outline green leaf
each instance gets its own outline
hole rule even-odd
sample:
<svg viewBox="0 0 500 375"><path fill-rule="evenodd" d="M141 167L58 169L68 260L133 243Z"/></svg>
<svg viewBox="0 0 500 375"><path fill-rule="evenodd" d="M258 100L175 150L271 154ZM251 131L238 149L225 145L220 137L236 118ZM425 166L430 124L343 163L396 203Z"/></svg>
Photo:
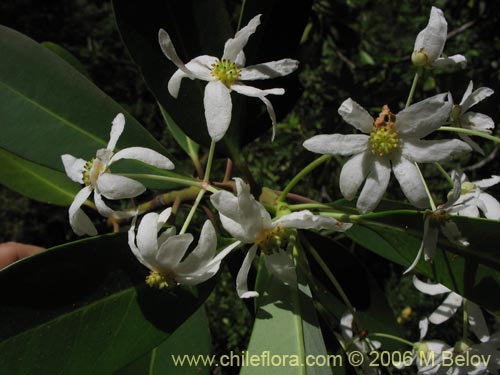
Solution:
<svg viewBox="0 0 500 375"><path fill-rule="evenodd" d="M24 159L52 169L64 172L61 155L67 153L86 160L95 157L96 150L107 146L112 121L117 114L123 112L126 118L125 130L119 140L117 149L126 147L139 146L151 148L165 155L169 154L145 129L118 104L111 99L84 76L65 61L46 48L25 36L9 28L0 26L0 49L2 53L0 70L0 147ZM171 173L138 162L126 161L120 164L127 165L127 172L167 174ZM149 181L151 186L161 187L165 185Z"/></svg>
<svg viewBox="0 0 500 375"><path fill-rule="evenodd" d="M115 16L121 36L131 55L143 74L146 82L158 101L183 131L191 138L200 144L209 145L210 141L204 115L203 101L205 81L183 79L178 98L174 99L167 91L167 82L178 68L164 56L158 44L158 32L161 27L168 32L181 59L186 63L195 57L202 55L221 57L225 41L235 35L223 0L205 1L190 0L156 1L149 0L147 4L122 1L113 1ZM259 1L246 2L243 17L242 27L258 13L263 13L262 22L256 34L251 37L245 52L248 65L286 58L294 55L307 21L311 2ZM225 152L234 155L238 153L241 146L253 140L272 125L262 102L255 98L249 98L232 93L233 111L232 123L218 150L225 146ZM278 117L283 117L291 108L300 93L297 75L267 82L258 83L260 88L283 87L287 90L287 95L271 98ZM286 7L288 17L283 17L282 10Z"/></svg>
<svg viewBox="0 0 500 375"><path fill-rule="evenodd" d="M287 286L267 272L264 263L263 255L261 255L258 278L258 288L261 294L256 301L257 305L256 317L247 353L250 361L251 356L258 356L262 362L260 366L243 366L240 375L268 374L272 357L282 362L277 366L275 361L273 367L273 374L332 374L329 366L306 366L307 355L316 358L326 358L327 354L320 328L314 308L310 290L304 276L298 271L298 287ZM269 352L268 358L261 359Z"/></svg>
<svg viewBox="0 0 500 375"><path fill-rule="evenodd" d="M196 311L210 293L214 283L206 283L196 288L179 288L167 291L162 291L146 286L144 282L147 271L136 259L127 245L126 233L98 237L79 241L56 247L20 261L0 271L0 319L4 322L0 329L0 361L3 373L15 375L20 374L60 374L69 375L108 374L118 370L157 346L170 335L192 314Z"/></svg>
<svg viewBox="0 0 500 375"><path fill-rule="evenodd" d="M64 206L70 205L74 197L81 187L69 179L66 174L37 164L18 157L11 153L0 148L0 163L2 166L2 171L0 174L0 183L11 189L31 198L40 201Z"/></svg>
<svg viewBox="0 0 500 375"><path fill-rule="evenodd" d="M375 65L375 62L371 56L366 51L362 50L360 50L359 55L360 62L364 65Z"/></svg>
<svg viewBox="0 0 500 375"><path fill-rule="evenodd" d="M500 293L500 255L497 250L497 245L500 240L500 222L486 219L453 216L452 220L458 225L460 232L470 241L470 247L460 248L448 242L440 232L438 248L432 263L426 262L422 259L416 267L417 271L442 284L473 301L495 312L500 314L500 302L490 296ZM423 218L421 213L414 211L407 210L391 215L381 215L377 213L362 216L366 220L347 231L346 235L362 246L394 262L407 267L412 263L415 258L423 237L422 228Z"/></svg>
<svg viewBox="0 0 500 375"><path fill-rule="evenodd" d="M187 320L166 340L150 353L123 369L115 373L115 375L135 375L139 374L160 375L170 374L183 375L189 375L195 373L201 375L205 374L209 375L211 372L209 364L204 362L201 358L211 360L211 339L207 315L203 306L202 306ZM188 362L189 356L194 360L198 360L197 364ZM177 366L174 364L178 361Z"/></svg>
<svg viewBox="0 0 500 375"><path fill-rule="evenodd" d="M63 59L77 70L83 75L90 79L90 76L87 70L81 62L70 52L61 46L52 42L47 41L40 43L44 46Z"/></svg>

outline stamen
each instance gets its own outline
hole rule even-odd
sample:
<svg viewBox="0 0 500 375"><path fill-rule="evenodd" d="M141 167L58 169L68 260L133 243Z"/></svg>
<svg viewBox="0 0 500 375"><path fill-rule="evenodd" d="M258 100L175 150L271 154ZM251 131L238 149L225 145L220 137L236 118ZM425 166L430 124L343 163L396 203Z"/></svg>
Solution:
<svg viewBox="0 0 500 375"><path fill-rule="evenodd" d="M374 122L372 131L370 134L370 141L372 153L381 156L389 155L397 148L399 147L399 142L398 133L393 128L396 118L387 105L384 105L382 111Z"/></svg>
<svg viewBox="0 0 500 375"><path fill-rule="evenodd" d="M158 289L170 289L175 287L179 284L175 280L174 276L172 274L168 274L164 275L159 273L155 271L151 271L149 275L147 276L145 281L150 287L154 287Z"/></svg>
<svg viewBox="0 0 500 375"><path fill-rule="evenodd" d="M240 76L240 68L236 64L231 61L226 59L221 59L223 60L218 60L212 64L211 74L229 88Z"/></svg>

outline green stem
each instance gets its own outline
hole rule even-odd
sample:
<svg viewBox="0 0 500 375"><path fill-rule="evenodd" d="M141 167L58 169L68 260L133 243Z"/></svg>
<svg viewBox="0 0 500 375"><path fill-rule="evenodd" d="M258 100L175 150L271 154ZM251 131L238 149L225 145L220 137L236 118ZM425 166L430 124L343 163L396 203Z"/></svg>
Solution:
<svg viewBox="0 0 500 375"><path fill-rule="evenodd" d="M239 31L241 27L241 25L243 14L244 9L246 4L246 0L243 0L239 16L237 28L237 31Z"/></svg>
<svg viewBox="0 0 500 375"><path fill-rule="evenodd" d="M191 221L198 206L206 191L207 190L201 189L198 194L184 223L179 234L184 234L186 231Z"/></svg>
<svg viewBox="0 0 500 375"><path fill-rule="evenodd" d="M445 126L442 126L436 130L444 131L461 133L469 135L478 136L487 139L496 143L500 143L500 138L486 133L470 129L461 128Z"/></svg>
<svg viewBox="0 0 500 375"><path fill-rule="evenodd" d="M199 181L192 179L187 179L183 178L166 176L146 174L126 173L116 173L116 175L138 179L145 179L163 181L181 184L183 185L201 187L202 183Z"/></svg>
<svg viewBox="0 0 500 375"><path fill-rule="evenodd" d="M412 347L414 346L414 343L411 342L405 339L401 338L400 337L384 333L369 333L368 336L371 337L375 337L386 338L403 343Z"/></svg>
<svg viewBox="0 0 500 375"><path fill-rule="evenodd" d="M408 108L410 105L413 99L413 98L416 88L419 78L421 70L419 68L415 74L413 81L405 107L406 108Z"/></svg>
<svg viewBox="0 0 500 375"><path fill-rule="evenodd" d="M449 175L444 169L438 162L435 162L434 164L441 173L452 187L454 186L454 182L453 181Z"/></svg>
<svg viewBox="0 0 500 375"><path fill-rule="evenodd" d="M325 204L319 203L302 203L304 204L300 204L288 205L288 207L291 211L295 211L309 209L319 209L319 210L323 209L332 210L337 212L339 211Z"/></svg>
<svg viewBox="0 0 500 375"><path fill-rule="evenodd" d="M216 142L212 141L210 145L209 153L207 162L206 169L203 181L205 182L209 181L211 171L213 160L215 149Z"/></svg>
<svg viewBox="0 0 500 375"><path fill-rule="evenodd" d="M424 186L424 188L428 197L431 208L434 212L436 210L436 206L433 199L429 189L426 183L425 179L422 174L417 162L413 163L416 167L419 175Z"/></svg>
<svg viewBox="0 0 500 375"><path fill-rule="evenodd" d="M287 195L299 181L303 178L313 170L324 162L330 159L333 155L322 155L309 164L305 167L296 175L293 178L284 189L277 201L285 201Z"/></svg>

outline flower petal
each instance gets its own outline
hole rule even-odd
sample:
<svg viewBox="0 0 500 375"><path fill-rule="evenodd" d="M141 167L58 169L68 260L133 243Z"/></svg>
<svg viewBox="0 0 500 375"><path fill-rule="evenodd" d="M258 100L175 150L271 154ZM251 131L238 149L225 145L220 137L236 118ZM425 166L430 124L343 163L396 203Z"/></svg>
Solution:
<svg viewBox="0 0 500 375"><path fill-rule="evenodd" d="M440 283L434 284L426 283L420 280L415 276L414 275L412 281L415 288L421 292L425 294L434 296L446 293L450 293L452 291Z"/></svg>
<svg viewBox="0 0 500 375"><path fill-rule="evenodd" d="M85 170L86 161L82 159L76 158L69 154L65 154L61 156L61 157L66 173L69 178L75 182L82 184L84 183L83 178L83 174Z"/></svg>
<svg viewBox="0 0 500 375"><path fill-rule="evenodd" d="M194 250L187 256L185 260L180 263L176 269L176 273L185 273L183 274L191 273L203 267L211 261L215 254L217 245L217 237L213 225L208 219L203 225L198 243Z"/></svg>
<svg viewBox="0 0 500 375"><path fill-rule="evenodd" d="M428 331L429 321L427 317L425 317L419 321L420 340L422 340L426 335Z"/></svg>
<svg viewBox="0 0 500 375"><path fill-rule="evenodd" d="M177 54L176 50L168 33L164 29L160 29L158 34L159 42L162 51L167 58L171 61L182 71L188 76L190 76L193 74L184 64Z"/></svg>
<svg viewBox="0 0 500 375"><path fill-rule="evenodd" d="M156 255L158 248L158 243L157 239L158 233L157 226L159 215L156 213L149 213L144 215L139 225L136 238L137 246L141 255L144 260L150 264L155 263Z"/></svg>
<svg viewBox="0 0 500 375"><path fill-rule="evenodd" d="M427 216L424 221L423 238L420 247L414 260L411 264L403 273L403 275L407 274L415 268L420 260L423 253L425 253L425 261L433 258L435 251L439 232L438 229L430 225L430 220Z"/></svg>
<svg viewBox="0 0 500 375"><path fill-rule="evenodd" d="M492 196L486 193L481 192L478 199L482 204L480 208L483 212L486 218L493 220L500 220L500 203Z"/></svg>
<svg viewBox="0 0 500 375"><path fill-rule="evenodd" d="M352 227L352 224L340 222L332 218L323 216L315 215L311 212L307 210L303 210L286 215L281 217L272 224L275 226L281 226L286 228L309 229L319 230L324 229L338 231L344 231Z"/></svg>
<svg viewBox="0 0 500 375"><path fill-rule="evenodd" d="M84 186L76 195L72 203L69 208L69 221L72 228L75 233L80 236L86 234L90 236L94 236L97 235L97 231L95 227L89 217L85 214L81 208L83 204L91 194L93 190L91 186Z"/></svg>
<svg viewBox="0 0 500 375"><path fill-rule="evenodd" d="M499 183L500 183L500 176L496 175L492 175L490 178L477 181L474 181L473 184L479 187L484 189L495 185Z"/></svg>
<svg viewBox="0 0 500 375"><path fill-rule="evenodd" d="M486 98L490 96L495 92L491 89L486 87L482 87L477 89L469 95L465 96L465 94L460 105L463 113L464 112L465 112L470 108ZM471 85L469 87L472 89Z"/></svg>
<svg viewBox="0 0 500 375"><path fill-rule="evenodd" d="M246 255L239 271L238 272L236 282L236 287L239 298L249 298L258 297L259 293L255 291L249 291L247 282L248 276L249 271L251 267L253 259L255 258L257 249L257 245L253 245L248 251Z"/></svg>
<svg viewBox="0 0 500 375"><path fill-rule="evenodd" d="M484 152L480 146L467 135L466 135L462 133L458 133L459 138L461 139L469 145L473 150L477 152L483 156L485 155Z"/></svg>
<svg viewBox="0 0 500 375"><path fill-rule="evenodd" d="M158 168L169 170L174 169L174 165L168 158L157 152L151 149L142 147L131 147L122 150L116 153L110 160L110 164L122 159L131 159L140 161Z"/></svg>
<svg viewBox="0 0 500 375"><path fill-rule="evenodd" d="M463 68L466 65L467 61L465 57L465 56L459 54L447 57L443 57L436 59L432 65L435 67L440 67L452 65L456 64L460 64Z"/></svg>
<svg viewBox="0 0 500 375"><path fill-rule="evenodd" d="M465 92L459 105L460 105L462 112L462 113L466 111L463 107L464 102L467 100L472 93L473 87L473 81L471 80L468 85Z"/></svg>
<svg viewBox="0 0 500 375"><path fill-rule="evenodd" d="M452 316L453 316L461 305L463 300L461 296L454 292L450 292L450 293L443 302L428 318L430 322L437 325L442 323L448 320Z"/></svg>
<svg viewBox="0 0 500 375"><path fill-rule="evenodd" d="M350 134L346 135L342 134L332 134L328 135L317 135L305 141L302 146L308 150L316 153L336 155L352 155L360 153L368 149L369 147L369 136L362 134Z"/></svg>
<svg viewBox="0 0 500 375"><path fill-rule="evenodd" d="M457 245L464 246L469 246L469 243L465 237L463 237L456 224L450 219L445 222L445 223L441 225L441 229L442 233L446 236L449 241Z"/></svg>
<svg viewBox="0 0 500 375"><path fill-rule="evenodd" d="M216 142L220 140L225 134L229 126L231 121L232 103L230 93L227 87L219 81L211 81L205 86L204 100L205 116L207 123L208 131L213 141Z"/></svg>
<svg viewBox="0 0 500 375"><path fill-rule="evenodd" d="M112 218L121 219L133 217L137 213L134 211L116 211L107 206L103 200L101 194L96 190L94 193L94 201L97 209L100 214L105 217Z"/></svg>
<svg viewBox="0 0 500 375"><path fill-rule="evenodd" d="M411 162L402 156L398 156L392 160L392 165L394 174L400 185L403 192L412 205L418 208L425 208L429 204L425 188L422 182L417 168L414 163Z"/></svg>
<svg viewBox="0 0 500 375"><path fill-rule="evenodd" d="M494 130L495 124L492 118L484 114L473 112L466 112L461 118L461 123L462 127L483 132L490 133L493 128Z"/></svg>
<svg viewBox="0 0 500 375"><path fill-rule="evenodd" d="M125 123L125 119L124 114L120 113L113 119L112 124L112 126L110 134L110 138L106 149L109 151L113 151L116 146L116 144L124 129Z"/></svg>
<svg viewBox="0 0 500 375"><path fill-rule="evenodd" d="M215 79L211 74L211 67L218 59L215 57L206 55L202 55L197 57L193 59L185 65L187 69L192 73L187 75L183 70L179 69L173 74L168 83L168 90L171 95L177 99L182 79L187 77L188 78L193 79L197 78L206 81L210 81Z"/></svg>
<svg viewBox="0 0 500 375"><path fill-rule="evenodd" d="M185 233L168 237L160 246L155 256L157 267L160 267L159 271L168 272L174 271L174 274L176 268L185 254L189 246L193 240L193 236L189 233Z"/></svg>
<svg viewBox="0 0 500 375"><path fill-rule="evenodd" d="M255 87L250 86L236 83L231 85L231 89L240 94L247 96L253 97L257 97L261 98L267 95L283 95L285 92L285 90L281 88L265 89L266 90L259 89Z"/></svg>
<svg viewBox="0 0 500 375"><path fill-rule="evenodd" d="M436 130L444 123L448 120L452 106L453 105L451 100L446 101L448 93L436 95L414 104L403 110L396 115L396 119L394 129L399 132L402 139L409 138L421 138Z"/></svg>
<svg viewBox="0 0 500 375"><path fill-rule="evenodd" d="M339 108L338 112L347 123L359 130L365 133L369 134L372 129L374 121L373 117L361 106L350 98L349 98L343 102Z"/></svg>
<svg viewBox="0 0 500 375"><path fill-rule="evenodd" d="M282 282L286 285L293 286L297 286L297 276L295 270L295 265L291 256L286 252L280 249L277 253L274 253L270 255L265 255L264 258L267 269Z"/></svg>
<svg viewBox="0 0 500 375"><path fill-rule="evenodd" d="M489 331L483 314L481 308L476 304L471 301L467 301L467 308L469 324L472 331L481 342L487 342L490 338Z"/></svg>
<svg viewBox="0 0 500 375"><path fill-rule="evenodd" d="M410 161L423 163L430 162L437 162L445 160L456 155L471 151L471 147L464 142L456 139L450 139L448 140L417 140L405 141L402 146L402 155Z"/></svg>
<svg viewBox="0 0 500 375"><path fill-rule="evenodd" d="M382 198L387 188L389 182L391 169L389 159L377 158L374 162L358 199L356 207L362 213L372 212L377 206Z"/></svg>
<svg viewBox="0 0 500 375"><path fill-rule="evenodd" d="M369 150L355 155L346 162L342 168L340 175L339 184L340 190L345 199L352 200L355 196L359 188L365 179L372 167L371 153Z"/></svg>
<svg viewBox="0 0 500 375"><path fill-rule="evenodd" d="M423 51L427 56L427 63L432 65L433 62L442 54L447 35L447 23L442 11L436 7L432 7L428 23L427 25L417 36L414 47L414 51Z"/></svg>
<svg viewBox="0 0 500 375"><path fill-rule="evenodd" d="M98 191L108 199L125 199L135 197L143 193L147 189L139 182L134 180L127 177L111 174L113 173L103 173L97 180Z"/></svg>
<svg viewBox="0 0 500 375"><path fill-rule="evenodd" d="M288 75L297 69L299 65L299 61L291 59L283 59L281 60L268 62L249 66L242 68L239 79L242 80L260 80L274 78Z"/></svg>
<svg viewBox="0 0 500 375"><path fill-rule="evenodd" d="M224 51L222 59L227 59L233 62L235 61L238 55L243 49L247 43L250 36L255 33L256 29L260 24L260 19L261 15L259 14L250 20L249 23L235 34L235 37L227 40L224 47Z"/></svg>

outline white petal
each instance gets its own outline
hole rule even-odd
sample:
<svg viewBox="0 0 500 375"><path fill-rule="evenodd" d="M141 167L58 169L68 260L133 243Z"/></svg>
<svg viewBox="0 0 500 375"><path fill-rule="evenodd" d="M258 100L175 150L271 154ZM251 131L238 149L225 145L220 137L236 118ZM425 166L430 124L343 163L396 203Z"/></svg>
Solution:
<svg viewBox="0 0 500 375"><path fill-rule="evenodd" d="M235 83L231 85L231 89L240 94L247 96L253 97L257 97L261 98L267 95L283 95L285 92L285 90L281 88L277 88L262 90L248 85Z"/></svg>
<svg viewBox="0 0 500 375"><path fill-rule="evenodd" d="M495 124L492 118L486 115L480 113L472 112L466 112L461 118L461 123L462 127L483 132L490 133L493 128L494 130Z"/></svg>
<svg viewBox="0 0 500 375"><path fill-rule="evenodd" d="M160 271L168 272L170 271L174 271L185 254L189 246L193 240L193 236L187 232L183 234L175 235L168 238L161 244L155 256L156 260L157 267L161 267Z"/></svg>
<svg viewBox="0 0 500 375"><path fill-rule="evenodd" d="M286 252L280 249L278 253L274 253L270 255L265 255L264 257L266 266L268 270L282 282L286 285L293 286L297 286L297 278L295 270L295 265L291 256Z"/></svg>
<svg viewBox="0 0 500 375"><path fill-rule="evenodd" d="M235 64L240 67L244 67L246 63L246 57L243 50L237 55L237 56L235 60L234 61Z"/></svg>
<svg viewBox="0 0 500 375"><path fill-rule="evenodd" d="M288 75L297 69L299 64L299 61L291 59L283 59L278 61L273 61L249 66L242 68L239 79L242 80L258 80L274 78Z"/></svg>
<svg viewBox="0 0 500 375"><path fill-rule="evenodd" d="M207 84L205 88L204 99L205 116L207 123L208 131L213 141L216 142L220 140L225 134L229 126L231 121L232 103L230 93L226 86L219 81L212 81Z"/></svg>
<svg viewBox="0 0 500 375"><path fill-rule="evenodd" d="M234 38L227 40L224 47L223 59L227 59L234 62L239 54L247 43L249 38L256 30L256 29L260 24L260 19L261 15L259 14L250 20L248 24L236 33Z"/></svg>
<svg viewBox="0 0 500 375"><path fill-rule="evenodd" d="M374 162L358 199L356 206L361 213L365 213L373 211L377 206L382 198L387 188L389 182L391 169L389 160L382 158L377 158Z"/></svg>
<svg viewBox="0 0 500 375"><path fill-rule="evenodd" d="M471 147L464 142L456 139L451 139L447 140L417 140L405 141L402 146L402 155L407 159L413 162L419 162L423 163L432 162L439 162L460 154L471 151Z"/></svg>
<svg viewBox="0 0 500 375"><path fill-rule="evenodd" d="M123 114L119 113L114 119L112 122L112 126L110 134L110 138L106 149L109 151L113 151L116 146L118 140L124 129L125 123L125 119Z"/></svg>
<svg viewBox="0 0 500 375"><path fill-rule="evenodd" d="M154 263L158 247L157 234L158 236L157 224L159 215L156 213L147 213L142 219L139 225L136 238L137 246L142 257L149 264Z"/></svg>
<svg viewBox="0 0 500 375"><path fill-rule="evenodd" d="M428 23L426 27L419 33L416 39L414 47L414 51L422 51L427 55L428 63L430 64L440 56L443 51L447 35L447 23L441 10L435 7L432 7Z"/></svg>
<svg viewBox="0 0 500 375"><path fill-rule="evenodd" d="M392 162L393 171L395 176L399 182L403 192L412 205L418 208L425 208L429 204L426 192L415 164L409 161L402 156L400 156L393 159Z"/></svg>
<svg viewBox="0 0 500 375"><path fill-rule="evenodd" d="M157 222L157 230L158 232L165 223L166 223L170 216L172 211L172 207L168 207L160 213Z"/></svg>
<svg viewBox="0 0 500 375"><path fill-rule="evenodd" d="M500 220L500 204L495 198L490 195L486 193L480 193L479 197L479 201L483 202L482 203L482 207L481 208L486 218L493 220Z"/></svg>
<svg viewBox="0 0 500 375"><path fill-rule="evenodd" d="M374 121L373 117L361 106L350 98L349 98L343 102L339 108L338 112L347 123L359 130L365 133L369 134L372 129Z"/></svg>
<svg viewBox="0 0 500 375"><path fill-rule="evenodd" d="M472 331L481 342L487 342L490 338L489 331L483 314L481 308L476 304L471 301L467 301L467 308L468 316L470 327Z"/></svg>
<svg viewBox="0 0 500 375"><path fill-rule="evenodd" d="M495 92L491 89L486 87L482 87L477 89L465 98L464 94L464 98L460 104L462 111L462 112L466 112L467 110L481 101L490 96Z"/></svg>
<svg viewBox="0 0 500 375"><path fill-rule="evenodd" d="M85 168L86 161L82 159L76 158L69 154L65 154L61 156L61 157L67 176L73 181L78 183L83 184L83 175Z"/></svg>
<svg viewBox="0 0 500 375"><path fill-rule="evenodd" d="M176 269L176 273L183 273L185 274L192 273L203 267L211 261L215 254L217 245L217 237L215 231L211 222L208 219L203 225L198 243L194 250L188 255L184 261L180 263Z"/></svg>
<svg viewBox="0 0 500 375"><path fill-rule="evenodd" d="M141 263L147 267L152 270L152 268L148 262L144 259L139 249L136 244L136 238L135 229L137 218L137 216L134 216L130 227L128 231L128 243L131 250L136 257Z"/></svg>
<svg viewBox="0 0 500 375"><path fill-rule="evenodd" d="M462 67L466 65L467 60L466 60L465 56L459 54L447 57L443 57L436 59L432 65L435 67L440 67L458 64L462 65Z"/></svg>
<svg viewBox="0 0 500 375"><path fill-rule="evenodd" d="M267 111L272 123L272 134L271 141L275 141L274 140L276 133L276 125L277 121L275 112L271 102L265 97L259 97L260 100L265 104Z"/></svg>
<svg viewBox="0 0 500 375"><path fill-rule="evenodd" d="M175 227L168 227L162 232L158 235L158 240L157 238L158 246L160 246L169 238L176 235L177 231ZM160 217L158 220L158 233L163 226L163 224L160 224Z"/></svg>
<svg viewBox="0 0 500 375"><path fill-rule="evenodd" d="M474 217L479 217L480 215L478 207L475 205L472 204L468 205L464 205L462 209L460 209L457 213L457 215L461 216ZM465 194L464 196L463 194L459 200L457 200L456 204L461 204L464 202L463 198L467 199L473 197L473 194Z"/></svg>
<svg viewBox="0 0 500 375"><path fill-rule="evenodd" d="M251 194L250 190L242 180L238 178L234 178L237 188L237 192L239 215L240 220L238 221L247 232L258 236L264 230L272 228L272 224L270 215L261 203L257 202Z"/></svg>
<svg viewBox="0 0 500 375"><path fill-rule="evenodd" d="M255 257L257 249L257 245L253 245L249 250L245 257L240 269L237 275L236 284L237 293L240 298L250 298L257 297L260 295L255 291L249 291L247 282L248 274L252 264L252 262Z"/></svg>
<svg viewBox="0 0 500 375"><path fill-rule="evenodd" d="M302 146L308 150L316 153L336 155L352 155L360 153L368 149L369 147L369 136L362 134L350 134L346 135L340 134L333 134L329 135L317 135L305 141Z"/></svg>
<svg viewBox="0 0 500 375"><path fill-rule="evenodd" d="M459 230L457 225L450 219L445 222L445 223L441 225L441 229L442 233L446 236L449 241L455 244L462 246L468 246L469 244L466 238L464 238Z"/></svg>
<svg viewBox="0 0 500 375"><path fill-rule="evenodd" d="M469 136L462 133L458 133L459 138L466 142L473 150L477 152L483 156L485 155L484 152L480 146L469 137Z"/></svg>
<svg viewBox="0 0 500 375"><path fill-rule="evenodd" d="M224 228L231 236L240 241L244 243L253 243L256 239L260 232L250 232L239 223L236 221L224 215L220 214L220 219L222 224Z"/></svg>
<svg viewBox="0 0 500 375"><path fill-rule="evenodd" d="M464 109L463 105L468 99L472 93L473 87L473 81L471 80L468 85L466 90L459 105L460 105L462 113L466 111L470 106L466 109Z"/></svg>
<svg viewBox="0 0 500 375"><path fill-rule="evenodd" d="M193 73L186 67L182 61L178 56L169 34L164 30L160 28L158 38L159 36L159 43L162 51L167 58L171 61L182 71L188 76L191 76Z"/></svg>
<svg viewBox="0 0 500 375"><path fill-rule="evenodd" d="M499 183L500 183L500 176L494 175L493 174L490 178L477 181L475 181L472 183L479 187L484 189L495 185Z"/></svg>
<svg viewBox="0 0 500 375"><path fill-rule="evenodd" d="M396 115L396 119L394 129L399 132L401 138L421 138L436 130L448 120L453 105L451 101L446 101L448 93L436 95L414 104L403 110Z"/></svg>
<svg viewBox="0 0 500 375"><path fill-rule="evenodd" d="M86 186L79 191L76 195L72 203L69 208L69 218L70 224L75 234L80 235L80 236L86 234L92 236L97 235L97 231L95 227L89 217L80 208L90 195L92 192L92 186Z"/></svg>
<svg viewBox="0 0 500 375"><path fill-rule="evenodd" d="M151 149L142 147L131 147L122 150L116 153L110 160L110 164L122 159L130 159L137 160L150 165L154 166L158 168L170 170L170 169L174 169L174 165L168 158L157 152Z"/></svg>
<svg viewBox="0 0 500 375"><path fill-rule="evenodd" d="M188 78L193 79L197 78L206 81L210 81L215 79L211 74L211 67L218 59L212 56L204 55L195 58L186 64L186 68L192 73L187 75L183 70L179 69L173 74L168 83L168 90L171 95L177 99L182 79L187 77Z"/></svg>
<svg viewBox="0 0 500 375"><path fill-rule="evenodd" d="M373 161L371 160L372 156L370 151L366 151L355 155L346 162L342 168L339 181L340 190L345 199L352 200L371 169Z"/></svg>
<svg viewBox="0 0 500 375"><path fill-rule="evenodd" d="M319 230L324 229L338 231L344 231L350 228L353 224L342 223L332 218L316 215L307 210L303 210L286 215L281 217L273 223L276 226L280 226L288 228L307 229L312 229Z"/></svg>
<svg viewBox="0 0 500 375"><path fill-rule="evenodd" d="M121 219L133 217L136 213L133 211L116 211L107 206L103 200L101 194L96 190L94 193L94 201L97 209L100 214L105 217Z"/></svg>
<svg viewBox="0 0 500 375"><path fill-rule="evenodd" d="M451 292L446 298L440 306L429 316L429 321L434 324L438 325L448 320L452 316L453 316L461 305L463 300L461 296L454 292Z"/></svg>
<svg viewBox="0 0 500 375"><path fill-rule="evenodd" d="M127 177L116 175L109 173L103 173L97 181L98 191L107 198L110 199L125 199L135 197L143 193L147 189L141 183Z"/></svg>
<svg viewBox="0 0 500 375"><path fill-rule="evenodd" d="M340 322L340 330L342 335L345 339L349 340L353 338L353 335L352 326L354 318L353 314L349 311L346 311L342 316Z"/></svg>
<svg viewBox="0 0 500 375"><path fill-rule="evenodd" d="M426 234L425 229L425 221L424 223L424 235L422 243L424 252L424 257L425 261L429 261L433 259L435 255L437 244L439 233L439 229L429 223L429 226Z"/></svg>
<svg viewBox="0 0 500 375"><path fill-rule="evenodd" d="M416 289L425 294L433 296L451 292L451 290L441 284L434 284L426 283L420 280L415 276L414 275L412 280L414 285Z"/></svg>
<svg viewBox="0 0 500 375"><path fill-rule="evenodd" d="M426 318L421 319L419 322L420 340L422 340L426 335L428 331L429 322L428 318L424 317Z"/></svg>

